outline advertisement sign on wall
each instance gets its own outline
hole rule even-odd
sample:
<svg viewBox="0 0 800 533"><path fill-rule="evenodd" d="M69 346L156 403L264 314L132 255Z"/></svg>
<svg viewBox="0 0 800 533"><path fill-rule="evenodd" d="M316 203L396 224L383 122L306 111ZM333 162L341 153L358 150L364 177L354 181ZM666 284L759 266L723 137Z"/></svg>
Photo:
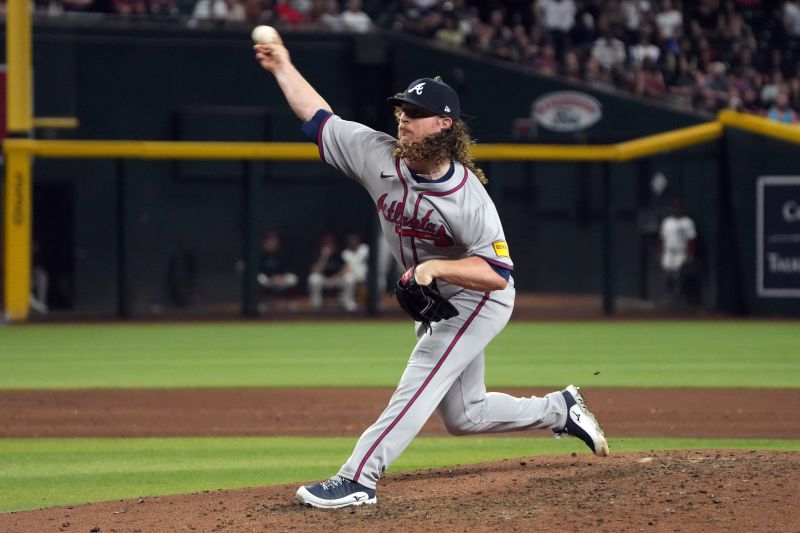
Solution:
<svg viewBox="0 0 800 533"><path fill-rule="evenodd" d="M757 261L756 270L757 274L756 287L758 297L800 297L800 176L760 176L757 181L757 230L756 235Z"/></svg>
<svg viewBox="0 0 800 533"><path fill-rule="evenodd" d="M553 131L562 132L575 132L587 129L599 121L602 117L602 105L597 99L585 93L574 91L558 91L545 94L532 103L532 116L539 125Z"/></svg>

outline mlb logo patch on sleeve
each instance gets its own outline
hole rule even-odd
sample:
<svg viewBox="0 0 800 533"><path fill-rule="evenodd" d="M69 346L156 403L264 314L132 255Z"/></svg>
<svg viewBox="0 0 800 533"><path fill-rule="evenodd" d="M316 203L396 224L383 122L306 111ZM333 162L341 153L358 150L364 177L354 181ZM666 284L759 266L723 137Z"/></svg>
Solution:
<svg viewBox="0 0 800 533"><path fill-rule="evenodd" d="M507 243L504 241L497 241L491 244L494 249L497 256L504 257L509 257L509 252Z"/></svg>

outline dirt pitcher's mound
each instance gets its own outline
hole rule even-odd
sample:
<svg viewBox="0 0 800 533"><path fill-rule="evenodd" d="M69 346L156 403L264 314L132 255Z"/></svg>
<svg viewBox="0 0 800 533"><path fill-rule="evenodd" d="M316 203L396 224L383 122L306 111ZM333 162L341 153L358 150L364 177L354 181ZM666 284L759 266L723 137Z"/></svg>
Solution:
<svg viewBox="0 0 800 533"><path fill-rule="evenodd" d="M297 436L358 435L371 424L385 407L394 390L386 388L291 388L285 389L246 388L232 389L58 390L0 391L0 438L49 437L244 436L290 435ZM800 405L800 389L609 389L589 389L586 397L608 436L645 437L800 438L798 419L775 406ZM446 432L434 415L423 429L422 435L442 435ZM504 389L508 393L516 396L545 395L548 389ZM527 432L506 435L525 436Z"/></svg>
<svg viewBox="0 0 800 533"><path fill-rule="evenodd" d="M77 532L184 531L348 531L567 531L590 530L627 531L653 530L684 531L797 531L800 527L800 501L793 497L800 489L800 453L672 451L647 454L618 454L602 459L588 455L536 458L387 476L379 486L378 505L327 511L302 507L293 501L296 485L144 498L0 515L0 531L73 531Z"/></svg>

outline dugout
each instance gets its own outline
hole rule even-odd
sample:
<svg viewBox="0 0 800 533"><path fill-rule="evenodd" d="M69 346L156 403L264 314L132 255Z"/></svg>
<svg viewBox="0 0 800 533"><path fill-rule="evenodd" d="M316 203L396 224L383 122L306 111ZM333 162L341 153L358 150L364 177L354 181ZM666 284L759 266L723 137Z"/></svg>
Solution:
<svg viewBox="0 0 800 533"><path fill-rule="evenodd" d="M359 231L367 238L374 229L374 207L361 189L320 163L301 161L156 161L131 159L43 158L34 162L34 238L64 293L52 304L71 316L133 316L235 314L252 311L255 288L252 272L260 235L266 229L278 229L284 234L288 264L304 278L312 259L314 245L322 233ZM750 133L726 133L723 141L626 162L480 161L491 180L489 188L501 214L515 264L518 291L600 295L611 286L615 296L646 312L662 291L655 254L654 227L672 196L680 195L697 223L703 246L702 308L755 313L795 313L798 298L784 298L773 304L756 297L751 268L755 253L748 227L753 223L755 192L748 189L755 172L788 172L797 167L796 151L749 139ZM36 138L231 142L302 141L298 125L271 78L252 61L248 30L214 30L85 23L79 20L37 23L34 30L34 87L36 116L76 117L76 129L38 128ZM385 98L418 76L440 74L461 93L463 110L474 117L473 132L480 143L610 144L702 123L711 118L619 94L592 90L536 75L519 66L438 48L431 43L392 33L357 35L300 33L284 35L295 63L341 115L390 131L394 128ZM522 134L518 126L530 117L531 105L538 96L560 90L582 91L599 101L603 118L579 132L560 133L542 128ZM654 193L654 178L665 176L666 188ZM764 150L763 161L751 153ZM610 231L610 253L604 251Z"/></svg>

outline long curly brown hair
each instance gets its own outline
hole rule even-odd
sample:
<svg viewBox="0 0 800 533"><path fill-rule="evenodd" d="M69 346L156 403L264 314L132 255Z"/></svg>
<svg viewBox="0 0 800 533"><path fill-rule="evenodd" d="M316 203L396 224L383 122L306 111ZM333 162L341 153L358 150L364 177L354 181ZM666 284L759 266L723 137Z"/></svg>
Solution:
<svg viewBox="0 0 800 533"><path fill-rule="evenodd" d="M453 119L452 126L437 134L431 135L409 144L402 144L398 141L394 154L398 158L410 160L428 160L439 163L449 160L457 161L473 172L484 185L489 183L482 169L476 167L470 152L470 146L476 143L471 137L467 125L461 118ZM402 112L399 108L395 108L395 117L399 120Z"/></svg>

